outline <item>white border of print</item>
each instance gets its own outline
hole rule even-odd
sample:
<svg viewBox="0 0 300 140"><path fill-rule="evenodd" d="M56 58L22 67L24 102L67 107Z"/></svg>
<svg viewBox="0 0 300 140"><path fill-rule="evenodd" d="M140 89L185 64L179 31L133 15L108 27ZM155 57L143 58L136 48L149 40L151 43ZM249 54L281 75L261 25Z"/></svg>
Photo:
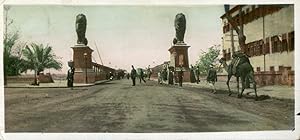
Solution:
<svg viewBox="0 0 300 140"><path fill-rule="evenodd" d="M32 139L37 140L41 139L46 140L51 140L56 139L63 140L67 139L78 140L86 139L91 140L106 139L111 140L109 139L143 140L156 139L188 140L209 139L235 139L239 140L268 139L276 139L280 140L287 139L300 139L300 131L299 125L300 117L295 115L295 130L293 131L253 131L249 132L245 131L237 132L226 132L196 133L5 133L4 116L4 98L3 63L3 43L1 43L0 52L0 97L0 140L17 140ZM295 4L294 8L295 26L296 38L295 42L296 46L299 46L299 38L298 33L300 33L299 26L300 1L294 0L225 0L211 0L207 1L191 0L104 0L100 1L94 0L44 0L39 2L32 0L2 0L0 8L0 25L3 25L3 5L6 4L18 5L16 4L29 5L82 5L146 5L205 5L224 4L225 2L229 4L268 4L272 3L283 4ZM298 56L300 49L295 47L295 114L300 113L300 106L299 102L300 96L298 92L300 92L300 88L298 82L300 78L298 74L300 70L300 66L296 65L297 61L300 56ZM3 42L3 27L0 30L0 42Z"/></svg>

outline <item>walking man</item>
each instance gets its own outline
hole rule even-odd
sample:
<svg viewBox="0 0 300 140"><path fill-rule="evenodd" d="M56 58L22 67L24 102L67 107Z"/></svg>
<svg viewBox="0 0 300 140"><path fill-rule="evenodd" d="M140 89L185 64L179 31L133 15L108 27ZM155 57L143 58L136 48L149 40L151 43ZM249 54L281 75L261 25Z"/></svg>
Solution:
<svg viewBox="0 0 300 140"><path fill-rule="evenodd" d="M217 80L217 73L213 66L211 64L209 71L208 69L207 82L208 82L210 86L212 86L213 89L212 92L213 93L215 94L216 92L215 83Z"/></svg>
<svg viewBox="0 0 300 140"><path fill-rule="evenodd" d="M131 77L133 84L132 86L135 86L135 81L137 72L136 71L133 65L132 64Z"/></svg>
<svg viewBox="0 0 300 140"><path fill-rule="evenodd" d="M183 69L181 65L180 67L180 71L178 73L179 86L183 87L182 86L183 76Z"/></svg>
<svg viewBox="0 0 300 140"><path fill-rule="evenodd" d="M144 79L144 74L142 69L140 69L140 78L139 76L140 80L140 84L142 80L143 81L144 81L145 84L146 82Z"/></svg>

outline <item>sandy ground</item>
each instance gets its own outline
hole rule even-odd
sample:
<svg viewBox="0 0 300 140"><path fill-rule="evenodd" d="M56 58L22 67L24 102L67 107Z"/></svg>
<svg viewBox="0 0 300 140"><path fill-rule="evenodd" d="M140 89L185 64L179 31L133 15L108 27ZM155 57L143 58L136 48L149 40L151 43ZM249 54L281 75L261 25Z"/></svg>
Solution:
<svg viewBox="0 0 300 140"><path fill-rule="evenodd" d="M83 87L71 89L65 88L36 88L32 89L28 88L5 88L5 124L6 132L205 132L218 131L216 132L263 130L290 130L294 128L294 100L270 98L266 96L260 95L259 101L255 101L251 95L245 95L244 98L239 99L234 96L229 97L227 91L218 90L218 94L211 94L209 90L200 88L187 86L182 88L176 86L160 85L153 81L147 81L147 83L137 83L136 87L131 86L130 80L116 80L107 83L90 87Z"/></svg>

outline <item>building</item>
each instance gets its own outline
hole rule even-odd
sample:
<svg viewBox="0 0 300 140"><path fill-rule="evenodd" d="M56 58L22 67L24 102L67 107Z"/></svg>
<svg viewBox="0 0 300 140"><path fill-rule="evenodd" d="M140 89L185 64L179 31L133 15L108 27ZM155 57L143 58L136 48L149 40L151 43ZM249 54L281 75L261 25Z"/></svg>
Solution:
<svg viewBox="0 0 300 140"><path fill-rule="evenodd" d="M227 13L231 15L236 23L243 25L243 31L246 38L246 44L243 50L249 57L255 73L256 82L260 85L270 85L275 84L294 85L294 5L232 5ZM237 34L228 22L225 14L221 16L223 29L222 45L223 47L223 56L229 64L232 56L232 53L241 49L239 46ZM240 9L242 10L242 15L239 17Z"/></svg>

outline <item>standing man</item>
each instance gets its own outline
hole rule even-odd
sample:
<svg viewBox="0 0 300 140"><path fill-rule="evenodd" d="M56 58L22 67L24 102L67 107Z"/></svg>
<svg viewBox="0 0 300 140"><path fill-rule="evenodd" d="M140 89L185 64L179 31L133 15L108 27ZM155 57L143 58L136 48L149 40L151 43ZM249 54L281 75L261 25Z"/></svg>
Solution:
<svg viewBox="0 0 300 140"><path fill-rule="evenodd" d="M179 86L183 87L182 86L183 76L183 69L181 64L180 67L180 71L178 73Z"/></svg>
<svg viewBox="0 0 300 140"><path fill-rule="evenodd" d="M173 71L174 67L169 67L168 78L168 84L173 85L174 84L173 80L174 74L173 76Z"/></svg>
<svg viewBox="0 0 300 140"><path fill-rule="evenodd" d="M137 72L136 71L134 68L134 66L132 64L131 77L133 84L132 86L135 86L135 81Z"/></svg>
<svg viewBox="0 0 300 140"><path fill-rule="evenodd" d="M74 74L75 68L74 67L70 67L69 71L68 69L67 80L67 86L69 87L73 87L74 78Z"/></svg>
<svg viewBox="0 0 300 140"><path fill-rule="evenodd" d="M199 66L196 66L195 74L196 76L196 81L198 85L200 81L199 77L200 75Z"/></svg>
<svg viewBox="0 0 300 140"><path fill-rule="evenodd" d="M140 78L139 76L140 80L140 84L142 80L143 81L144 81L145 84L146 82L144 79L144 74L142 69L140 69Z"/></svg>
<svg viewBox="0 0 300 140"><path fill-rule="evenodd" d="M195 83L196 79L195 78L194 68L192 64L190 70L190 81L191 83Z"/></svg>
<svg viewBox="0 0 300 140"><path fill-rule="evenodd" d="M149 64L147 70L148 75L148 79L149 81L152 74L152 71Z"/></svg>

